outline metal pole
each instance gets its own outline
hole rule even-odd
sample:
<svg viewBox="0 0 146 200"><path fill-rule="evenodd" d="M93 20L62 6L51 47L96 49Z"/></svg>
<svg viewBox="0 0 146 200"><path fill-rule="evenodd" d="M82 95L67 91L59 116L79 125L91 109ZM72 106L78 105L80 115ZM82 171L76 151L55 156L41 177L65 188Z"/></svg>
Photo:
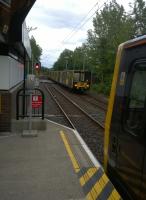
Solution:
<svg viewBox="0 0 146 200"><path fill-rule="evenodd" d="M85 55L84 53L83 62L83 70L85 70Z"/></svg>
<svg viewBox="0 0 146 200"><path fill-rule="evenodd" d="M68 60L66 58L66 71L67 69Z"/></svg>
<svg viewBox="0 0 146 200"><path fill-rule="evenodd" d="M29 112L29 133L31 133L32 127L32 92L30 92L30 99Z"/></svg>
<svg viewBox="0 0 146 200"><path fill-rule="evenodd" d="M76 60L74 58L73 70L75 70Z"/></svg>
<svg viewBox="0 0 146 200"><path fill-rule="evenodd" d="M33 53L32 55L32 69L31 70L33 75Z"/></svg>
<svg viewBox="0 0 146 200"><path fill-rule="evenodd" d="M23 98L22 96L23 100L22 98L23 111L22 109L23 115L23 119L25 115L25 90L26 84L25 80L26 76L26 51L24 54L24 75L23 80L24 78L23 89Z"/></svg>

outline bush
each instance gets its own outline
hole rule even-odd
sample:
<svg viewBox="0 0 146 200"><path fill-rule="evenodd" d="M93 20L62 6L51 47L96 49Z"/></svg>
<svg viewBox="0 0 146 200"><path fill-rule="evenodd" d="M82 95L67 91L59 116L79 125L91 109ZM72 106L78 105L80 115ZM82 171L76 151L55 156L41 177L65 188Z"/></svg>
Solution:
<svg viewBox="0 0 146 200"><path fill-rule="evenodd" d="M104 78L106 79L102 82L99 82L91 85L91 90L100 93L98 94L103 94L109 96L111 88L112 76L113 75L109 75L109 76Z"/></svg>

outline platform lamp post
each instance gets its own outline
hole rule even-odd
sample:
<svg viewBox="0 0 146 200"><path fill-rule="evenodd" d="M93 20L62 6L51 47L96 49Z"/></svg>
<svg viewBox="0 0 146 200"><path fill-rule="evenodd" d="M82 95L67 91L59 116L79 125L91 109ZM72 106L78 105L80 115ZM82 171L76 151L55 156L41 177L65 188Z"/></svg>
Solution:
<svg viewBox="0 0 146 200"><path fill-rule="evenodd" d="M33 74L34 61L33 54L31 51L31 74Z"/></svg>
<svg viewBox="0 0 146 200"><path fill-rule="evenodd" d="M29 72L30 73L30 71L31 71L31 73L33 74L33 66L34 66L34 57L33 57L32 49L31 49L31 70L30 69L28 69ZM35 31L38 27L29 27L28 25L27 30L29 34L30 32ZM32 48L32 47L31 47Z"/></svg>
<svg viewBox="0 0 146 200"><path fill-rule="evenodd" d="M76 66L76 53L74 53L73 58L73 70L75 70Z"/></svg>
<svg viewBox="0 0 146 200"><path fill-rule="evenodd" d="M85 69L85 58L86 58L84 53L83 58L83 72Z"/></svg>
<svg viewBox="0 0 146 200"><path fill-rule="evenodd" d="M83 72L85 70L86 58L87 54L85 50L83 52L83 67L82 65Z"/></svg>
<svg viewBox="0 0 146 200"><path fill-rule="evenodd" d="M67 71L68 65L68 58L70 57L67 56L63 58L65 58L65 68Z"/></svg>

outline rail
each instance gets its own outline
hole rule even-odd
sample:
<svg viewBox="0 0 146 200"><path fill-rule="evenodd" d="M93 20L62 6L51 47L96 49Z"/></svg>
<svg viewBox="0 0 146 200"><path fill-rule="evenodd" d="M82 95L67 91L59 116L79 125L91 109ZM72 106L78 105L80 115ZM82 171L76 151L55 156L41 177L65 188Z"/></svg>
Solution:
<svg viewBox="0 0 146 200"><path fill-rule="evenodd" d="M90 149L102 165L103 161L103 146L104 140L103 142L104 135L103 130L104 132L104 126L100 123L99 123L94 119L85 111L83 111L82 107L80 110L79 107L76 103L71 100L70 102L68 98L61 93L56 90L53 86L50 87L48 87L51 92L53 96L53 99L58 101L62 109L66 114L66 115L74 126L74 129L76 129L87 144Z"/></svg>

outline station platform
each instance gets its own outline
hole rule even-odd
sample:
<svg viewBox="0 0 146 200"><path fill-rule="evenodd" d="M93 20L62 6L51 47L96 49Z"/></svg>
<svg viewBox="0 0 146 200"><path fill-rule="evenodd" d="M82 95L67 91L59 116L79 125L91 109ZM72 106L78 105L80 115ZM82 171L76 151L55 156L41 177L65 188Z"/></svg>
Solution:
<svg viewBox="0 0 146 200"><path fill-rule="evenodd" d="M76 131L60 125L50 121L47 121L47 127L45 131L37 131L37 135L29 135L29 133L25 135L16 134L0 137L0 199L3 200L72 200L81 200L85 199L92 200L98 199L103 200L116 200L121 199L121 197L105 174L102 168L98 162L94 157L82 139Z"/></svg>

